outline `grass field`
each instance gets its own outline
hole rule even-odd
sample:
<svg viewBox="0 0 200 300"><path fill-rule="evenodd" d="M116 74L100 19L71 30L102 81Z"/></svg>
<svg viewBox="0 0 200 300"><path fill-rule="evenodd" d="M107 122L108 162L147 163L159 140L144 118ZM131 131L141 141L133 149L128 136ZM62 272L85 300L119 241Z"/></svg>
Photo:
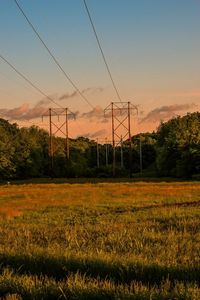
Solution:
<svg viewBox="0 0 200 300"><path fill-rule="evenodd" d="M130 182L124 183L68 184L36 184L4 185L0 186L0 299L195 299L200 300L200 182L166 182L160 183Z"/></svg>

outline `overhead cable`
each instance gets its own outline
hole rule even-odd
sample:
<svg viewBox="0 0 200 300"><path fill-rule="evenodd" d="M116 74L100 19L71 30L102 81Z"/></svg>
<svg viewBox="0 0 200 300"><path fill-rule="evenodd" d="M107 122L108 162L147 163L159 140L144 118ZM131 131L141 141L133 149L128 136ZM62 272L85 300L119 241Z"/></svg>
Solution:
<svg viewBox="0 0 200 300"><path fill-rule="evenodd" d="M104 62L110 78L114 89L116 93L117 97L120 101L121 103L122 101L117 88L112 75L104 54L103 49L101 45L100 41L98 37L97 30L96 32L95 26L90 13L89 9L87 5L86 0L83 0L87 14L89 18L94 34L102 56Z"/></svg>
<svg viewBox="0 0 200 300"><path fill-rule="evenodd" d="M45 48L53 60L56 64L57 66L66 78L71 84L73 87L87 104L91 107L94 108L94 107L90 102L84 95L73 81L63 68L56 57L54 55L42 38L41 36L36 29L30 20L27 16L24 11L20 5L17 0L14 0L18 8L26 20L29 25L32 29L39 40Z"/></svg>
<svg viewBox="0 0 200 300"><path fill-rule="evenodd" d="M51 101L52 102L59 107L63 109L64 108L60 105L52 98L46 94L37 86L23 74L11 63L3 56L0 53L0 58L8 65L21 77L27 82L36 90L41 94Z"/></svg>

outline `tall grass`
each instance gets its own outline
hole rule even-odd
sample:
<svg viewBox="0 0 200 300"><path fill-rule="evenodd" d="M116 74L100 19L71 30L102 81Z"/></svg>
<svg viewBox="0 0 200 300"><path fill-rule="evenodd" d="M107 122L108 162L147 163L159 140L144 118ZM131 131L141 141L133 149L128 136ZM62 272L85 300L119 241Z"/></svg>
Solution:
<svg viewBox="0 0 200 300"><path fill-rule="evenodd" d="M29 184L5 186L0 186L0 296L6 299L200 299L200 182L158 183L131 182L133 183L61 184Z"/></svg>

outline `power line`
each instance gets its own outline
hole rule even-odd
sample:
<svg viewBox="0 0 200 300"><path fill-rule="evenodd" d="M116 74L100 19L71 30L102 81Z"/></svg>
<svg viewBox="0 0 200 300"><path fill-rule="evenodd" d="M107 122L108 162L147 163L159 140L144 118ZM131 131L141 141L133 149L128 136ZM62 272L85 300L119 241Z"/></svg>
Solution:
<svg viewBox="0 0 200 300"><path fill-rule="evenodd" d="M18 70L17 69L17 68L4 57L0 54L0 58L8 65L21 77L27 82L36 90L41 94L44 96L59 107L62 108L64 108L56 102L56 101L46 94L38 87L23 74Z"/></svg>
<svg viewBox="0 0 200 300"><path fill-rule="evenodd" d="M86 0L83 0L85 7L87 13L93 30L98 45L104 62L110 78L114 89L120 102L122 102L122 101L117 88L112 75L110 69L106 60L105 55L102 48L100 41L98 37L98 35L94 25L94 23L91 16L89 9L87 5Z"/></svg>
<svg viewBox="0 0 200 300"><path fill-rule="evenodd" d="M28 88L26 85L19 81L14 79L15 78L11 78L6 75L6 74L1 72L0 76L1 76L10 81L15 83L15 84L19 85L24 88L28 90L29 90L29 86Z"/></svg>
<svg viewBox="0 0 200 300"><path fill-rule="evenodd" d="M65 71L57 59L51 51L38 32L30 20L27 16L22 8L19 4L17 0L14 0L18 8L26 20L29 25L32 29L38 38L39 40L45 48L49 54L60 70L71 84L78 93L82 98L83 100L87 102L87 103L90 107L94 108L94 107L89 101L83 94L80 90L72 80L68 74Z"/></svg>

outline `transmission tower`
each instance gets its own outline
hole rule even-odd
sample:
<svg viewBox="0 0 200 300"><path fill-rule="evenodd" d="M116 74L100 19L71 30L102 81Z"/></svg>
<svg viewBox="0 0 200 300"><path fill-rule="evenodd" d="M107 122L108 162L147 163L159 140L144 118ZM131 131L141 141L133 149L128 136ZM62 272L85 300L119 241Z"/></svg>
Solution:
<svg viewBox="0 0 200 300"><path fill-rule="evenodd" d="M50 164L51 176L53 173L53 165L55 148L53 144L53 138L57 133L61 133L64 136L65 140L65 152L66 158L68 161L70 153L69 145L68 124L68 119L71 118L75 118L75 114L71 112L68 108L49 108L47 112L42 116L42 121L44 117L48 117L49 119L49 152ZM59 121L61 116L64 116L64 121L62 120L61 124L58 125L55 121L56 118L58 122Z"/></svg>
<svg viewBox="0 0 200 300"><path fill-rule="evenodd" d="M113 157L113 176L115 176L116 166L116 146L121 146L123 141L129 140L129 161L130 175L131 177L132 163L132 151L131 130L131 116L135 113L137 114L138 110L137 107L129 102L111 102L105 109L104 111L105 117L111 117L112 127L112 135Z"/></svg>

